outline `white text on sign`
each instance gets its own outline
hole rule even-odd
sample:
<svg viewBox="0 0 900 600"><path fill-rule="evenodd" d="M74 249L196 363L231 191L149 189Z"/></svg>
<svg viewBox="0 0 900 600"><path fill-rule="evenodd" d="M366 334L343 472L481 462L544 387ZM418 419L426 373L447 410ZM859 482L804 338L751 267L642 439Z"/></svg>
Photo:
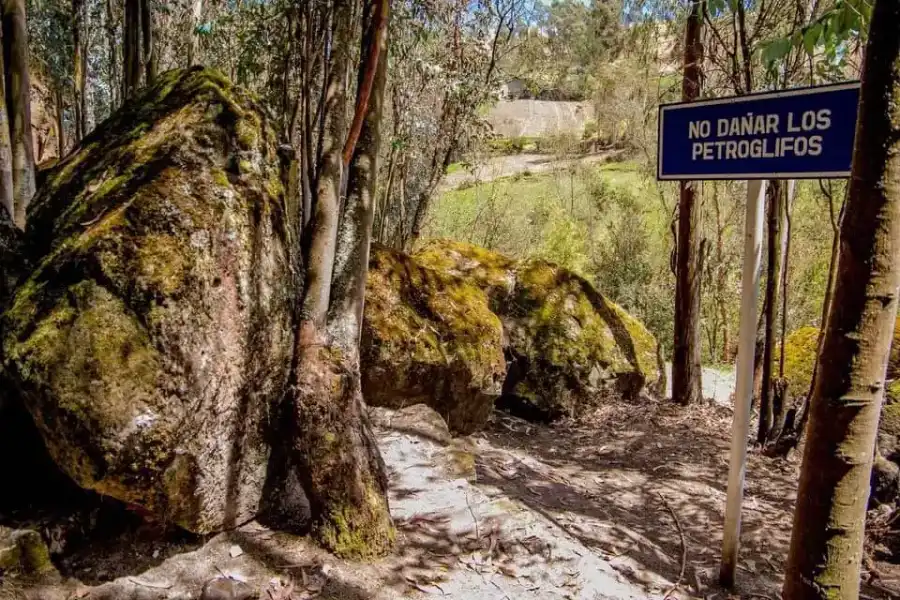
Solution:
<svg viewBox="0 0 900 600"><path fill-rule="evenodd" d="M716 137L750 138L754 139L734 139L710 141L697 141L692 143L692 160L712 161L717 160L734 160L752 158L779 158L787 156L819 156L823 150L823 138L815 132L825 131L831 127L832 119L830 108L816 111L806 111L798 116L792 112L788 113L783 132L780 114L755 114L751 112L739 117L717 119L715 123ZM712 135L713 125L709 119L689 122L689 139L706 139ZM779 135L774 139L757 137Z"/></svg>

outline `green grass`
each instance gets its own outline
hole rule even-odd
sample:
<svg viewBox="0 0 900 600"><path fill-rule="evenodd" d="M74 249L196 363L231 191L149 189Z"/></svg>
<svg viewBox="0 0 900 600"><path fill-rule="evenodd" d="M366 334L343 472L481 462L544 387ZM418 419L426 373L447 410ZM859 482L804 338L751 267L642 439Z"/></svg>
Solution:
<svg viewBox="0 0 900 600"><path fill-rule="evenodd" d="M605 236L604 223L616 217L616 199L623 195L634 199L638 205L654 211L658 205L652 181L648 181L635 161L564 169L536 174L526 173L447 192L435 199L428 220L427 237L456 239L497 250L516 258L538 256L560 262L581 273L587 268L589 248Z"/></svg>
<svg viewBox="0 0 900 600"><path fill-rule="evenodd" d="M454 162L447 166L445 173L447 175L453 174L453 173L461 171L467 168L467 164L463 162Z"/></svg>

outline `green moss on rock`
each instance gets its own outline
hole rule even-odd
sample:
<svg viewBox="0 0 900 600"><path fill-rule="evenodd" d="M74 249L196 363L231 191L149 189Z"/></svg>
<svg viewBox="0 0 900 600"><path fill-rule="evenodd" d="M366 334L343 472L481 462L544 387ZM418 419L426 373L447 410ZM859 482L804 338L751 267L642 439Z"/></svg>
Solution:
<svg viewBox="0 0 900 600"><path fill-rule="evenodd" d="M659 377L656 360L656 342L644 326L573 273L545 261L516 262L497 253L465 243L435 240L411 257L377 248L370 264L363 345L364 394L370 403L395 408L421 402L429 405L445 418L453 431L470 432L484 423L494 399L501 394L519 399L548 418L581 413L611 395L631 397Z"/></svg>
<svg viewBox="0 0 900 600"><path fill-rule="evenodd" d="M377 247L372 252L366 292L366 311L361 349L363 394L370 404L395 408L425 402L441 415L453 431L468 433L482 426L486 421L500 392L505 373L500 320L489 310L487 295L472 282L420 265L406 255Z"/></svg>
<svg viewBox="0 0 900 600"><path fill-rule="evenodd" d="M0 525L0 575L8 575L12 574L23 576L33 581L55 581L59 579L59 574L50 559L49 549L37 531L26 529L10 529Z"/></svg>
<svg viewBox="0 0 900 600"><path fill-rule="evenodd" d="M588 282L574 273L547 261L535 260L516 262L498 253L464 243L439 240L428 244L414 257L417 261L439 270L471 280L488 294L491 309L503 322L507 354L510 358L510 373L504 388L504 395L518 399L549 418L576 414L590 408L609 395L635 396L645 385L655 382L660 377L656 359L656 341L644 326L620 307L606 299Z"/></svg>
<svg viewBox="0 0 900 600"><path fill-rule="evenodd" d="M256 515L269 458L265 431L271 404L282 396L292 349L291 312L296 289L290 263L283 191L269 184L280 177L276 137L259 102L215 71L197 68L161 74L157 83L94 130L71 155L46 173L46 182L32 204L24 243L37 263L30 277L20 284L0 322L4 369L22 396L55 462L80 485L140 506L201 534L229 527ZM256 165L252 174L235 172L241 160Z"/></svg>
<svg viewBox="0 0 900 600"><path fill-rule="evenodd" d="M898 319L894 331L894 336L887 368L887 383L885 387L884 401L879 427L879 450L896 462L900 461L900 319ZM819 328L806 326L792 332L785 338L785 379L787 380L789 393L793 396L804 396L809 392L816 357Z"/></svg>

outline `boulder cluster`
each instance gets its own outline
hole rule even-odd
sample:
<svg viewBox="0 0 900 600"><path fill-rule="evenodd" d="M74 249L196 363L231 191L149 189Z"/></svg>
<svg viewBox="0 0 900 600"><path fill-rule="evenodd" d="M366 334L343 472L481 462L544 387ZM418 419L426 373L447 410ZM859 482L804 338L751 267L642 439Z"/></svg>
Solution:
<svg viewBox="0 0 900 600"><path fill-rule="evenodd" d="M216 72L199 68L162 74L154 86L103 123L67 157L45 173L22 234L0 213L0 438L30 418L33 434L59 469L72 482L201 535L230 528L254 518L263 506L278 404L284 395L293 358L295 309L301 292L296 211L275 131L258 101ZM452 242L432 242L411 256L379 247L372 251L361 351L363 393L369 404L390 407L426 403L440 413L454 433L470 433L484 426L496 402L542 420L577 415L605 401L632 398L660 378L656 342L643 326L574 273L543 261L515 261L481 248Z"/></svg>

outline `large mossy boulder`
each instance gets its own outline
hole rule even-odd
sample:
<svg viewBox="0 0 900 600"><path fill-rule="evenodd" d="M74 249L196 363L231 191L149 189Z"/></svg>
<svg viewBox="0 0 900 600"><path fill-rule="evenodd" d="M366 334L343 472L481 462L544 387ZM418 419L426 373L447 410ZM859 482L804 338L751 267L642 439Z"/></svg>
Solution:
<svg viewBox="0 0 900 600"><path fill-rule="evenodd" d="M394 267L385 268L383 258L376 254L370 268L370 283L367 292L366 322L373 323L400 317L404 326L392 328L381 325L377 329L391 332L390 339L403 340L403 355L380 342L377 349L395 362L429 349L442 364L466 364L466 372L473 371L472 364L481 365L477 372L499 373L494 358L501 347L507 363L501 398L505 406L528 418L547 420L582 414L611 398L632 398L660 377L656 361L656 341L644 326L574 273L545 261L518 262L488 250L460 242L433 241L411 257L393 254ZM364 377L382 382L377 396L365 391L368 402L395 407L402 402L384 400L392 396L407 398L381 370L373 376L364 372ZM411 395L405 403L426 402L444 416L459 400L454 387L446 388L439 406L427 393ZM417 308L421 321L401 317L400 306ZM465 339L465 351L447 347L447 340ZM379 298L402 291L405 299L387 303ZM434 311L435 298L440 298L445 308ZM491 361L485 361L483 348L490 348ZM364 352L371 351L364 335Z"/></svg>
<svg viewBox="0 0 900 600"><path fill-rule="evenodd" d="M268 461L267 418L283 391L292 351L291 306L295 295L276 138L260 105L213 70L194 69L163 74L158 83L98 127L71 155L49 171L30 212L25 242L36 268L19 287L0 321L5 368L32 416L54 461L79 485L141 507L191 531L205 533L236 525L257 514Z"/></svg>
<svg viewBox="0 0 900 600"><path fill-rule="evenodd" d="M428 404L443 417L452 431L465 434L473 432L485 424L501 391L506 372L500 319L490 311L487 296L476 282L423 266L405 254L377 247L372 250L366 290L366 307L361 346L363 395L370 405L399 408L420 403Z"/></svg>
<svg viewBox="0 0 900 600"><path fill-rule="evenodd" d="M476 281L488 294L492 311L499 316L503 324L508 373L503 392L504 404L526 416L550 420L563 416L577 416L612 398L634 398L645 386L655 383L660 377L656 355L657 343L643 324L605 297L583 278L568 270L543 260L514 261L497 253L465 243L439 240L430 243L416 254L416 260L432 268Z"/></svg>
<svg viewBox="0 0 900 600"><path fill-rule="evenodd" d="M896 463L900 464L900 317L895 325L891 350L886 373L886 385L879 428L878 445L881 454ZM816 358L819 329L810 325L791 332L785 339L785 379L788 385L788 394L795 397L804 396L808 393Z"/></svg>

